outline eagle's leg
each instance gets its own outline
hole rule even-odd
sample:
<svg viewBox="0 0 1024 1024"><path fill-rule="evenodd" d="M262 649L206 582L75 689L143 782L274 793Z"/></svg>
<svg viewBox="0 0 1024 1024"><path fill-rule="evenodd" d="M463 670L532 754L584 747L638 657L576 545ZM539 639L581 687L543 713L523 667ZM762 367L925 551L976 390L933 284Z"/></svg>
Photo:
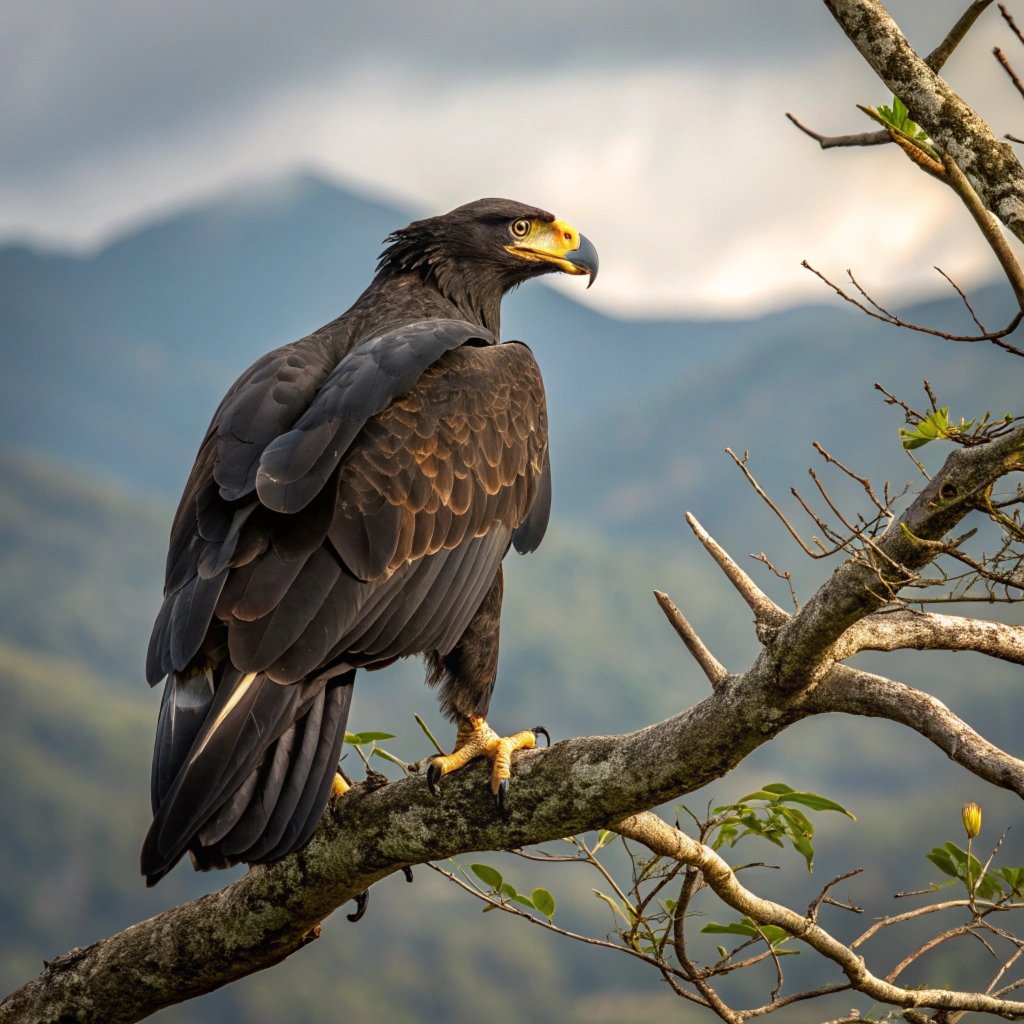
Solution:
<svg viewBox="0 0 1024 1024"><path fill-rule="evenodd" d="M511 754L517 750L535 748L538 734L548 737L547 731L540 726L502 738L491 728L485 718L495 680L498 656L500 615L503 592L503 578L500 566L495 580L467 628L453 649L446 656L435 653L428 656L430 668L429 682L440 685L443 710L458 721L458 729L455 748L451 754L435 757L428 768L427 781L433 792L442 776L463 767L475 758L486 757L492 764L490 787L499 808L503 809L511 776Z"/></svg>

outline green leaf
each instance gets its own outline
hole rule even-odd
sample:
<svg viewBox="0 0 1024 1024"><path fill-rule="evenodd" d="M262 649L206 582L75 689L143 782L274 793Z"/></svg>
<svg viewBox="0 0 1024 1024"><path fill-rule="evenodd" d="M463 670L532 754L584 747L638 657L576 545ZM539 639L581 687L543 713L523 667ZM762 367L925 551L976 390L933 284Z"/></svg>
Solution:
<svg viewBox="0 0 1024 1024"><path fill-rule="evenodd" d="M517 893L513 896L509 897L510 899L523 905L530 909L536 909L530 897L527 896L521 893Z"/></svg>
<svg viewBox="0 0 1024 1024"><path fill-rule="evenodd" d="M598 832L598 840L592 852L596 852L601 849L613 840L616 834L606 829L603 829Z"/></svg>
<svg viewBox="0 0 1024 1024"><path fill-rule="evenodd" d="M755 927L749 923L749 919L744 918L743 921L735 922L725 925L711 921L701 929L701 933L718 934L728 934L737 935L749 938L758 937L759 933Z"/></svg>
<svg viewBox="0 0 1024 1024"><path fill-rule="evenodd" d="M375 746L371 752L371 756L377 756L385 760L395 764L405 769L406 763L396 756L391 754L382 748Z"/></svg>
<svg viewBox="0 0 1024 1024"><path fill-rule="evenodd" d="M752 938L764 938L774 947L790 938L790 934L780 927L772 925L757 925L747 916L738 921L724 925L716 922L710 922L701 929L702 933L719 934L729 934Z"/></svg>
<svg viewBox="0 0 1024 1024"><path fill-rule="evenodd" d="M774 794L787 794L795 792L794 788L782 783L773 783L764 786L763 789Z"/></svg>
<svg viewBox="0 0 1024 1024"><path fill-rule="evenodd" d="M794 833L791 837L791 841L795 849L804 857L808 872L813 874L813 865L814 849L812 844L808 838L801 834Z"/></svg>
<svg viewBox="0 0 1024 1024"><path fill-rule="evenodd" d="M856 820L855 816L843 806L834 801L815 793L805 792L792 792L780 798L780 802L795 802L819 811L836 811L848 817L852 820Z"/></svg>
<svg viewBox="0 0 1024 1024"><path fill-rule="evenodd" d="M552 919L555 912L556 904L554 898L550 892L542 888L536 888L533 892L531 897L533 904L536 909L550 920Z"/></svg>
<svg viewBox="0 0 1024 1024"><path fill-rule="evenodd" d="M632 914L627 912L617 901L608 895L596 889L592 889L593 895L607 903L614 913L622 917L628 927L633 924L632 918Z"/></svg>
<svg viewBox="0 0 1024 1024"><path fill-rule="evenodd" d="M500 886L500 892L509 898L515 898L518 894L516 889L511 884L503 882Z"/></svg>
<svg viewBox="0 0 1024 1024"><path fill-rule="evenodd" d="M948 841L943 844L942 848L946 851L955 864L959 867L963 867L967 864L968 858L967 852L952 842Z"/></svg>
<svg viewBox="0 0 1024 1024"><path fill-rule="evenodd" d="M480 863L475 863L470 865L470 867L474 874L494 891L499 892L501 889L503 879L501 873L496 869L488 865Z"/></svg>
<svg viewBox="0 0 1024 1024"><path fill-rule="evenodd" d="M941 848L934 848L931 852L926 855L927 859L935 865L942 872L954 878L958 878L958 872L957 867L947 852Z"/></svg>
<svg viewBox="0 0 1024 1024"><path fill-rule="evenodd" d="M395 735L383 732L369 731L357 733L346 732L345 738L344 742L354 745L362 745L380 740L395 738Z"/></svg>
<svg viewBox="0 0 1024 1024"><path fill-rule="evenodd" d="M1003 867L998 872L1005 880L1010 887L1014 895L1021 896L1024 892L1024 868L1020 867Z"/></svg>

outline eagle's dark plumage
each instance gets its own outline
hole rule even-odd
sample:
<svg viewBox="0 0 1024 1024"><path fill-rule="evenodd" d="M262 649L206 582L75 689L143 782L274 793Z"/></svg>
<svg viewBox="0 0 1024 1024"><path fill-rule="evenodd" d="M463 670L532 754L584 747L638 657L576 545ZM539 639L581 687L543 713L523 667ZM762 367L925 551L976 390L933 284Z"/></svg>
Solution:
<svg viewBox="0 0 1024 1024"><path fill-rule="evenodd" d="M529 277L551 271L597 274L597 254L587 240L545 211L504 200L480 200L392 234L372 283L347 313L309 336L263 356L237 380L213 416L172 524L163 603L152 631L146 671L151 684L165 680L152 767L153 822L142 849L142 871L153 885L189 850L198 869L276 860L308 842L331 793L357 667L377 668L410 654L425 654L446 715L463 723L484 718L496 672L502 584L501 561L510 546L531 552L544 537L550 502L546 410L540 370L525 344L498 344L501 295Z"/></svg>

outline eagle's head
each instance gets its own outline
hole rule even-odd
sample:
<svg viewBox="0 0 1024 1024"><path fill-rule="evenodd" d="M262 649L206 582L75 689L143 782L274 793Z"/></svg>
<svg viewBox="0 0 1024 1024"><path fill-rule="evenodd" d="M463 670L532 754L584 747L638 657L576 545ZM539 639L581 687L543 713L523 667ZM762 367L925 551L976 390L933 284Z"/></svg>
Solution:
<svg viewBox="0 0 1024 1024"><path fill-rule="evenodd" d="M389 235L377 269L384 274L419 272L425 281L434 284L453 301L497 298L527 279L558 270L573 275L589 275L588 287L596 277L599 264L597 252L592 243L566 222L545 210L510 200L490 198L468 203L442 215L417 221Z"/></svg>

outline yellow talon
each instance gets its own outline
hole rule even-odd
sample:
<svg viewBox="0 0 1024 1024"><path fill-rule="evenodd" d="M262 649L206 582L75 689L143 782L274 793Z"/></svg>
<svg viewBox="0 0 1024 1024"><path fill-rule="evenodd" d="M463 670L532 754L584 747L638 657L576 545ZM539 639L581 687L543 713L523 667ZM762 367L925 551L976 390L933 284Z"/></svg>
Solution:
<svg viewBox="0 0 1024 1024"><path fill-rule="evenodd" d="M508 737L500 737L482 717L472 716L459 721L455 750L451 754L435 757L428 768L427 779L432 792L436 792L436 786L441 777L463 767L477 757L486 757L492 764L490 787L499 807L503 807L511 772L511 754L517 750L535 748L537 740L536 731L525 730Z"/></svg>
<svg viewBox="0 0 1024 1024"><path fill-rule="evenodd" d="M336 773L332 785L332 797L340 797L352 788L340 773Z"/></svg>

